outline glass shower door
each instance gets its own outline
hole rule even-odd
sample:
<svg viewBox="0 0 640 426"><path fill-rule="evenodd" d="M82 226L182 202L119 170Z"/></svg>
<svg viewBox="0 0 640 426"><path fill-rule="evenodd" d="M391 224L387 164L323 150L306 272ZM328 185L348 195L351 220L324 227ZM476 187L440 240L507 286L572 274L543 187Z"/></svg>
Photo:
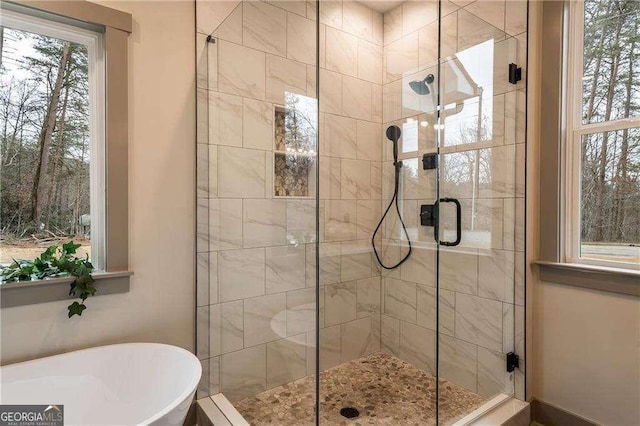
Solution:
<svg viewBox="0 0 640 426"><path fill-rule="evenodd" d="M516 136L516 116L517 92L516 60L516 40L489 24L478 19L473 25L459 26L457 37L446 40L448 15L442 18L443 37L439 64L438 153L438 194L435 208L438 216L434 230L434 239L438 240L437 308L438 352L438 407L449 406L460 400L466 400L466 407L439 411L439 424L451 424L498 394L514 394L514 372L507 372L507 354L514 352L514 323L516 263L521 257L521 233L516 232L516 216L523 208L523 189L516 177L517 160L524 152Z"/></svg>

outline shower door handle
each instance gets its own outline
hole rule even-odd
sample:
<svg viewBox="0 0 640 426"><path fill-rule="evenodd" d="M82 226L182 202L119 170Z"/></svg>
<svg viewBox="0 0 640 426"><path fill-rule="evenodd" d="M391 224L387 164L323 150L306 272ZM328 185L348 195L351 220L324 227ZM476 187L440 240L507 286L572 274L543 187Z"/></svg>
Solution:
<svg viewBox="0 0 640 426"><path fill-rule="evenodd" d="M462 213L461 204L458 199L452 198L440 198L438 202L448 202L456 204L456 241L439 241L439 221L437 221L434 227L434 237L435 241L441 245L446 246L456 246L460 244L462 236Z"/></svg>

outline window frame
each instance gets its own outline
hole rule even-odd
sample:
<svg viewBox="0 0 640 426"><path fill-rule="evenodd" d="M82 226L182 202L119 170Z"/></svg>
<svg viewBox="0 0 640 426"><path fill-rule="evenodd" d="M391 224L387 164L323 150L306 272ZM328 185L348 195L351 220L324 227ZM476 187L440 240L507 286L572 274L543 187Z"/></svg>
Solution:
<svg viewBox="0 0 640 426"><path fill-rule="evenodd" d="M104 151L104 228L104 262L99 271L92 275L97 280L98 296L128 292L130 287L130 278L133 273L129 268L128 240L128 145L129 65L128 36L132 33L133 21L130 14L85 0L3 0L0 4L0 13L15 12L69 25L77 28L101 31L104 55ZM69 299L69 283L73 280L67 277L5 284L0 285L0 307L5 308Z"/></svg>
<svg viewBox="0 0 640 426"><path fill-rule="evenodd" d="M569 48L566 52L567 68L565 81L566 91L566 129L564 161L561 166L562 170L564 200L562 220L563 224L561 243L561 252L565 262L587 265L621 269L640 270L640 265L634 263L595 259L581 256L581 166L582 138L587 135L603 133L633 128L640 128L640 117L633 117L585 124L582 119L583 101L583 86L584 3L580 1L569 1L567 7L568 34L567 41Z"/></svg>
<svg viewBox="0 0 640 426"><path fill-rule="evenodd" d="M104 271L106 263L105 254L105 206L106 202L105 181L105 123L106 119L105 110L105 56L103 38L103 31L81 28L24 13L12 11L4 11L0 17L0 25L13 29L54 38L86 46L88 54L89 107L89 147L90 161L89 168L91 235L91 261L97 271Z"/></svg>

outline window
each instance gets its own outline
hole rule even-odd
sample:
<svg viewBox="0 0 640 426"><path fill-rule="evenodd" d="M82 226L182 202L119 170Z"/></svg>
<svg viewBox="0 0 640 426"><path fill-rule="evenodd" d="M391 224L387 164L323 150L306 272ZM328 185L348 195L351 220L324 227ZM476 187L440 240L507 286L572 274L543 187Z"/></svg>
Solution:
<svg viewBox="0 0 640 426"><path fill-rule="evenodd" d="M128 55L128 37L132 30L132 15L88 1L64 1L37 2L15 0L0 2L0 52L0 118L1 155L0 184L0 262L4 262L8 244L31 235L11 221L11 215L21 216L20 226L30 219L32 232L44 246L47 239L61 236L65 239L86 238L85 250L91 257L97 272L93 276L99 283L99 295L128 292L130 275L128 259ZM68 299L68 280L49 281L47 286L4 283L0 286L0 304L2 308ZM42 169L38 148L48 104L57 87L59 96L54 114L49 115L53 123L50 131L48 163L44 175L44 206L40 211L40 221L33 221L33 200L36 165ZM9 162L20 157L7 156L7 151L15 153L16 145L5 144L5 140L18 143L22 160L19 171ZM14 256L31 257L42 251L42 246L30 251L14 252ZM23 110L15 108L16 99L21 100L19 86L25 86ZM62 69L62 86L57 86L58 68ZM7 199L7 188L19 193ZM54 164L56 188L51 192ZM76 67L73 74L65 74L72 65ZM7 88L5 83L13 80L15 87ZM68 50L66 59L61 58L66 46Z"/></svg>
<svg viewBox="0 0 640 426"><path fill-rule="evenodd" d="M0 129L2 160L0 179L2 190L0 221L3 235L0 244L0 263L9 263L13 259L33 259L49 245L73 240L82 244L80 252L88 254L98 271L105 268L105 168L104 53L102 33L59 23L16 12L3 11L0 28L2 40L0 79L0 110L2 125Z"/></svg>
<svg viewBox="0 0 640 426"><path fill-rule="evenodd" d="M565 249L566 261L596 265L640 269L640 39L640 1L585 0L570 2L567 90L567 128L565 173Z"/></svg>

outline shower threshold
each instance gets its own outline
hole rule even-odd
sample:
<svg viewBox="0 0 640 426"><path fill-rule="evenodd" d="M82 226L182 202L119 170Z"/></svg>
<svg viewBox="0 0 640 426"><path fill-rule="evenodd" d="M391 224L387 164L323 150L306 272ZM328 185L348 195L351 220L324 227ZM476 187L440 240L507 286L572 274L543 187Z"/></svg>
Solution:
<svg viewBox="0 0 640 426"><path fill-rule="evenodd" d="M406 362L384 353L375 353L326 370L320 374L320 424L343 425L395 425L406 424L435 425L435 378L430 374ZM314 425L315 377L309 376L238 401L233 404L247 422L253 425ZM462 387L445 380L440 380L439 401L439 424L452 424L472 412L485 403L486 399ZM340 414L344 407L356 408L359 414L354 418L347 418Z"/></svg>

